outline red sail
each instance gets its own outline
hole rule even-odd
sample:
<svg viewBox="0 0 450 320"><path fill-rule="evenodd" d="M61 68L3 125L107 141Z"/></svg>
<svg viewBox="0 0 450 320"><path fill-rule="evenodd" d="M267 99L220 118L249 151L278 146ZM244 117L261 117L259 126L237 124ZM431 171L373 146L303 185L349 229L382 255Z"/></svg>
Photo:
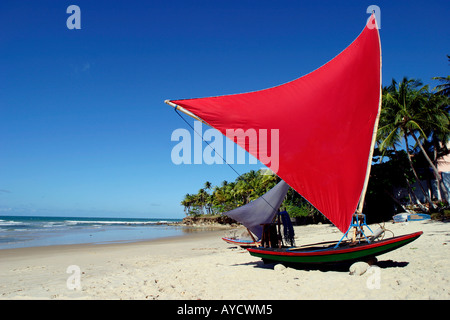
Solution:
<svg viewBox="0 0 450 320"><path fill-rule="evenodd" d="M279 151L279 159L274 159L267 165L281 178L312 204L343 232L347 231L358 204L365 183L373 136L381 98L381 51L379 35L372 16L363 31L346 49L333 59L318 69L300 78L282 85L264 90L240 94L193 99L171 100L171 102L189 111L226 135L230 129L260 133L259 145L263 139L261 132L267 132L267 151L275 150ZM227 135L259 160L266 159L267 154L263 154L255 144L237 140L229 134ZM279 134L279 141L270 138L270 133ZM272 146L271 141L279 145Z"/></svg>

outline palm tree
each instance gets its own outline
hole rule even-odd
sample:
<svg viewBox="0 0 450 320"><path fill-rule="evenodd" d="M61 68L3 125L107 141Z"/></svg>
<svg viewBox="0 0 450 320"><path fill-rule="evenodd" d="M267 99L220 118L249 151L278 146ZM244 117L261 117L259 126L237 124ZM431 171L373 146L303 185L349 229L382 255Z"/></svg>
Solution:
<svg viewBox="0 0 450 320"><path fill-rule="evenodd" d="M414 131L422 132L425 137L425 135L417 120L416 116L414 112L423 102L423 93L427 88L421 87L422 83L417 80L405 78L399 84L393 79L391 85L383 89L382 110L380 116L380 122L377 134L377 139L379 142L379 149L383 152L389 148L394 148L399 145L402 139L404 139L405 149L411 169L420 187L430 206L434 207L432 201L428 196L420 182L419 177L414 167L411 154L409 147L408 136Z"/></svg>
<svg viewBox="0 0 450 320"><path fill-rule="evenodd" d="M206 208L207 213L208 211L207 201L208 197L208 193L203 188L199 190L197 194L197 204L200 208L200 210L203 214L204 212L204 208Z"/></svg>
<svg viewBox="0 0 450 320"><path fill-rule="evenodd" d="M212 186L211 182L207 181L206 181L204 185L204 189L207 190L211 190Z"/></svg>
<svg viewBox="0 0 450 320"><path fill-rule="evenodd" d="M215 186L211 196L211 203L213 207L214 205L215 211L222 212L225 210L226 205L227 201L227 197L225 192L225 188Z"/></svg>
<svg viewBox="0 0 450 320"><path fill-rule="evenodd" d="M437 94L442 95L449 97L450 93L450 76L445 76L447 77L434 77L431 79L436 80L437 80L442 83L434 88L437 92ZM450 63L450 55L447 55L447 57Z"/></svg>
<svg viewBox="0 0 450 320"><path fill-rule="evenodd" d="M450 75L446 77L434 77L431 79L436 80L437 80L443 83L441 84L436 86L435 89L436 91L437 89L437 93L448 97L449 95L450 97Z"/></svg>
<svg viewBox="0 0 450 320"><path fill-rule="evenodd" d="M184 206L184 210L187 216L190 212L191 208L193 204L193 196L188 193L187 193L184 198L181 202L181 206L182 204Z"/></svg>
<svg viewBox="0 0 450 320"><path fill-rule="evenodd" d="M205 195L204 196L204 205L208 214L212 214L212 207L213 197L212 193L211 195L206 191L212 189L212 185L211 182L207 181L206 181L202 190L204 190Z"/></svg>
<svg viewBox="0 0 450 320"><path fill-rule="evenodd" d="M419 80L409 79L405 77L399 85L394 79L391 85L383 90L383 106L380 120L380 124L377 136L380 150L384 151L388 148L393 148L398 145L403 137L409 161L412 171L431 207L436 208L426 193L414 168L410 151L408 139L410 136L416 143L433 172L439 188L444 190L442 179L435 165L428 155L423 145L423 141L428 141L428 137L432 136L447 139L449 131L449 120L447 98L443 96L430 93L427 85L423 86ZM441 201L440 192L438 192L438 200Z"/></svg>

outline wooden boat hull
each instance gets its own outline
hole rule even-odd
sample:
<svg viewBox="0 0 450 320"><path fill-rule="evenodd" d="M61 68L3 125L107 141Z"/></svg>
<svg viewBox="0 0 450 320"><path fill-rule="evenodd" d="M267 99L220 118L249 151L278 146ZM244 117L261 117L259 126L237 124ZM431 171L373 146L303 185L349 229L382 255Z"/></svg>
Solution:
<svg viewBox="0 0 450 320"><path fill-rule="evenodd" d="M423 232L414 233L374 242L370 243L363 243L352 246L347 245L336 248L332 245L321 249L313 248L315 249L307 248L303 249L299 248L283 248L279 249L269 248L247 248L252 256L259 257L268 262L292 263L299 264L326 264L341 263L365 260L388 252L399 248L417 239Z"/></svg>
<svg viewBox="0 0 450 320"><path fill-rule="evenodd" d="M260 242L255 242L251 240L236 239L232 238L225 237L221 239L230 244L235 245L241 246L243 248L258 247L256 246L260 245Z"/></svg>
<svg viewBox="0 0 450 320"><path fill-rule="evenodd" d="M416 213L412 214L411 213L408 217L408 221L417 221L430 220L431 218L432 217L428 214Z"/></svg>

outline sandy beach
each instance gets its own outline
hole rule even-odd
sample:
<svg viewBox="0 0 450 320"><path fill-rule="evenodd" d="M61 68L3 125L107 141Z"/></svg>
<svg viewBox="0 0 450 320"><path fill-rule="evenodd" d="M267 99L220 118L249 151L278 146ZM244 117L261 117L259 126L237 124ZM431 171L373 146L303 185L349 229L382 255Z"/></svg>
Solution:
<svg viewBox="0 0 450 320"><path fill-rule="evenodd" d="M250 255L246 250L229 245L220 239L228 232L223 230L198 232L184 236L143 242L117 244L56 246L0 250L0 299L127 299L154 300L181 299L185 300L210 299L216 300L229 299L235 300L274 299L421 299L450 299L450 223L425 221L396 224L386 223L386 228L398 235L419 231L425 232L419 239L402 248L378 257L378 268L376 273L368 271L361 275L350 275L348 270L304 270L265 264L259 259ZM339 240L341 233L332 225L295 226L297 245L328 240ZM378 280L378 287L372 280L376 276Z"/></svg>

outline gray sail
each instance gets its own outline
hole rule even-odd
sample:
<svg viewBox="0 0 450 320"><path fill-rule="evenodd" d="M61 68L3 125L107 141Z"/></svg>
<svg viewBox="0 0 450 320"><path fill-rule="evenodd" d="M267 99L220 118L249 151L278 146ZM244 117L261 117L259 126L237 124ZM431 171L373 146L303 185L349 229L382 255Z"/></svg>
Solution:
<svg viewBox="0 0 450 320"><path fill-rule="evenodd" d="M225 213L225 215L239 222L249 229L250 231L260 239L262 235L262 228L261 224L271 223L286 195L290 186L282 180L273 188L259 198L241 207L237 208Z"/></svg>

